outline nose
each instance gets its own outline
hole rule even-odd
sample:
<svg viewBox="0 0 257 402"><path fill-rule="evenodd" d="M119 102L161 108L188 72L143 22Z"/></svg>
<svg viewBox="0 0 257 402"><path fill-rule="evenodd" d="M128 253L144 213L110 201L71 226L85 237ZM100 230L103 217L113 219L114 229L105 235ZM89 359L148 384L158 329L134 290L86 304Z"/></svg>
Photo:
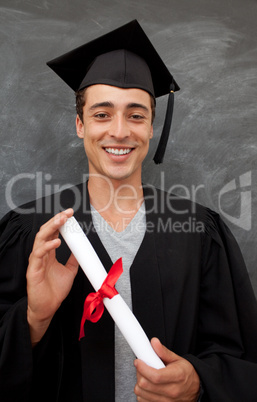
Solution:
<svg viewBox="0 0 257 402"><path fill-rule="evenodd" d="M124 116L120 115L116 115L113 119L109 130L109 134L110 136L118 139L119 140L121 140L128 137L130 135L130 131L128 125Z"/></svg>

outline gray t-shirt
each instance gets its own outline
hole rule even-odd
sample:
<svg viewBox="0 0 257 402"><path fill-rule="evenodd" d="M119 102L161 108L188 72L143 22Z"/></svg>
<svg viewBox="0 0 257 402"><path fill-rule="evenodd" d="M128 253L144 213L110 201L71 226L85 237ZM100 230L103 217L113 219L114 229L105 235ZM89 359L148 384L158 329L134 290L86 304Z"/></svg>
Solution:
<svg viewBox="0 0 257 402"><path fill-rule="evenodd" d="M145 235L146 227L145 206L143 203L134 217L122 232L117 232L91 205L92 220L97 233L101 241L109 255L113 263L122 257L123 268L123 272L116 284L116 288L129 307L132 309L131 290L130 277L129 270ZM124 401L129 402L133 402L137 399L134 393L134 387L136 383L136 371L133 362L135 358L134 354L123 336L115 324L115 401L120 402Z"/></svg>

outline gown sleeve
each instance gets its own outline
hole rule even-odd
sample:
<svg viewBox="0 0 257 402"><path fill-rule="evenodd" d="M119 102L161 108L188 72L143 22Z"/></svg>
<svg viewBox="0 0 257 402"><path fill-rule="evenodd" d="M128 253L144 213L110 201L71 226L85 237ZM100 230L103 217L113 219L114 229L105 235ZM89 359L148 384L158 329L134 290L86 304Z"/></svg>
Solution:
<svg viewBox="0 0 257 402"><path fill-rule="evenodd" d="M54 385L54 380L57 384L56 376L58 372L58 362L56 344L54 337L50 335L55 324L51 324L49 329L39 344L32 351L27 316L26 273L30 253L32 249L35 235L39 228L35 223L32 215L20 215L11 210L0 222L0 398L1 402L55 400L50 398L43 399L43 394ZM48 366L47 373L42 376L41 367L45 368L51 352L51 362ZM56 393L52 387L51 394ZM53 342L56 347L53 349Z"/></svg>
<svg viewBox="0 0 257 402"><path fill-rule="evenodd" d="M206 229L202 244L202 267L199 309L198 354L185 356L194 366L200 376L204 391L201 401L238 402L252 402L257 400L257 303L239 247L228 227L215 212L208 210Z"/></svg>

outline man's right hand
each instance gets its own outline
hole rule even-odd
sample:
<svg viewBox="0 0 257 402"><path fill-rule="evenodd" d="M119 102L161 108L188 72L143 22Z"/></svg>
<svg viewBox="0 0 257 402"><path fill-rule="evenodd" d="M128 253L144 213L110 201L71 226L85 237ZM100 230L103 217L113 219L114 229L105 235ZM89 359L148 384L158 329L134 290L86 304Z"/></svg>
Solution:
<svg viewBox="0 0 257 402"><path fill-rule="evenodd" d="M55 313L69 293L78 270L78 264L72 253L65 266L59 263L56 258L56 249L60 246L61 242L59 238L59 229L73 213L73 209L68 209L56 215L42 226L36 236L31 254L29 258L29 265L27 271L27 285L28 303L27 318L30 328L31 341L33 346L40 341L47 329Z"/></svg>

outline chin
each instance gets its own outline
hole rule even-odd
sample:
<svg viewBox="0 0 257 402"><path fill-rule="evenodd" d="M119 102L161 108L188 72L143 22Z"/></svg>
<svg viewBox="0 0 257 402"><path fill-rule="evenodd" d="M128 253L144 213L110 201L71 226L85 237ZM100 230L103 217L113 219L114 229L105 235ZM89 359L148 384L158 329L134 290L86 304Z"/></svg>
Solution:
<svg viewBox="0 0 257 402"><path fill-rule="evenodd" d="M113 180L122 181L120 180L125 180L133 176L133 172L132 171L124 170L119 171L118 169L114 169L116 170L106 172L106 176L110 179Z"/></svg>
<svg viewBox="0 0 257 402"><path fill-rule="evenodd" d="M130 176L130 174L119 174L115 173L117 174L108 174L107 177L111 180L115 180L120 181L128 179Z"/></svg>

